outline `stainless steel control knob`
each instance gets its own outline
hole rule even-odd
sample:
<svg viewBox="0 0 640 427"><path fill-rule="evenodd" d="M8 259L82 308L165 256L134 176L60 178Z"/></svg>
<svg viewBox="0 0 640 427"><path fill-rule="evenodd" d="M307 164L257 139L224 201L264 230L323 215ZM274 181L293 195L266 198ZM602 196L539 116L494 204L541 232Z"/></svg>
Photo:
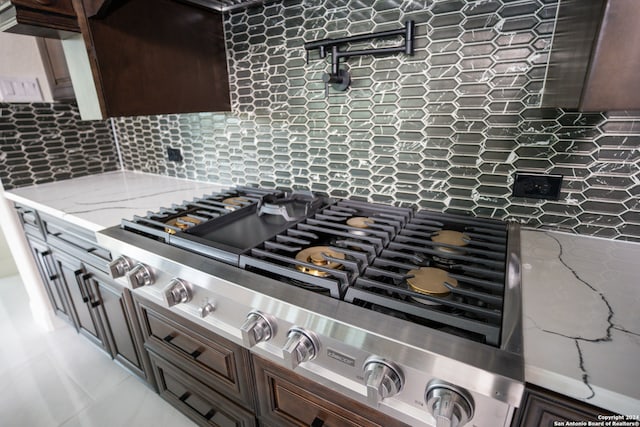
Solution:
<svg viewBox="0 0 640 427"><path fill-rule="evenodd" d="M474 412L474 406L472 398L466 391L462 389L440 380L432 380L427 386L425 394L425 399L427 403L427 408L436 420L436 427L461 427L467 424L473 418Z"/></svg>
<svg viewBox="0 0 640 427"><path fill-rule="evenodd" d="M215 311L215 304L212 302L207 301L198 310L201 317L204 318L206 317Z"/></svg>
<svg viewBox="0 0 640 427"><path fill-rule="evenodd" d="M148 286L153 284L154 278L151 272L144 264L138 263L133 267L127 275L127 279L130 285L134 289L144 286Z"/></svg>
<svg viewBox="0 0 640 427"><path fill-rule="evenodd" d="M372 356L367 359L364 364L364 379L367 391L367 399L370 404L377 407L382 400L395 395L400 392L404 385L404 377L399 367L392 363L376 356Z"/></svg>
<svg viewBox="0 0 640 427"><path fill-rule="evenodd" d="M120 256L109 263L108 266L111 277L115 279L123 276L129 272L131 268L131 263L129 259L124 256Z"/></svg>
<svg viewBox="0 0 640 427"><path fill-rule="evenodd" d="M244 345L248 347L252 347L261 342L269 341L276 333L276 322L274 318L259 311L255 310L249 313L245 321L241 327L241 334Z"/></svg>
<svg viewBox="0 0 640 427"><path fill-rule="evenodd" d="M287 340L283 348L283 356L286 364L290 366L291 369L294 369L300 364L314 359L319 354L320 344L316 335L312 332L299 327L294 327L289 330L287 337Z"/></svg>
<svg viewBox="0 0 640 427"><path fill-rule="evenodd" d="M163 299L165 303L169 308L180 303L185 303L191 300L192 296L192 290L191 285L184 281L178 278L174 278L167 284L163 290Z"/></svg>

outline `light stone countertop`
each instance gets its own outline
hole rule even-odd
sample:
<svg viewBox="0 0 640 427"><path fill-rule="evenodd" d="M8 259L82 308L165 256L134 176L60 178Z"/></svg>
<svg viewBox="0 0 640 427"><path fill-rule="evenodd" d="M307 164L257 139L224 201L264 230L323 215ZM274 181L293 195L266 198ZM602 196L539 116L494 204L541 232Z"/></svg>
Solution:
<svg viewBox="0 0 640 427"><path fill-rule="evenodd" d="M116 171L10 190L5 192L5 198L33 208L53 216L70 222L95 232L113 226L119 225L122 219L131 219L135 215L145 215L149 210L153 211L202 196L202 195L220 191L223 187L214 184L173 178L158 175L125 171Z"/></svg>
<svg viewBox="0 0 640 427"><path fill-rule="evenodd" d="M526 381L608 410L626 415L640 415L640 273L640 244L616 241L554 232L522 229L523 321L525 353L525 377ZM7 198L94 231L120 224L121 219L131 217L220 190L219 185L125 171L119 171L17 189L5 192Z"/></svg>
<svg viewBox="0 0 640 427"><path fill-rule="evenodd" d="M624 415L640 415L640 244L547 231L522 230L523 313L525 374L526 381L608 410Z"/></svg>

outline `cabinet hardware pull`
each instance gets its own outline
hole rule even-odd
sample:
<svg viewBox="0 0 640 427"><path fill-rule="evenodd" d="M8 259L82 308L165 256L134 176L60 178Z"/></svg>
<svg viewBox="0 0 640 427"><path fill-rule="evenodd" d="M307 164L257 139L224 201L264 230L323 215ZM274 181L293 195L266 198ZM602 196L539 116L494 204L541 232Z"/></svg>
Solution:
<svg viewBox="0 0 640 427"><path fill-rule="evenodd" d="M213 408L207 412L204 416L207 420L209 420L216 415L217 411Z"/></svg>
<svg viewBox="0 0 640 427"><path fill-rule="evenodd" d="M316 416L310 426L311 427L321 427L324 425L324 421L317 417Z"/></svg>
<svg viewBox="0 0 640 427"><path fill-rule="evenodd" d="M170 334L168 335L162 339L166 342L169 343L175 338L175 336L174 334Z"/></svg>
<svg viewBox="0 0 640 427"><path fill-rule="evenodd" d="M183 402L184 402L191 396L191 392L187 391L179 397L179 400Z"/></svg>
<svg viewBox="0 0 640 427"><path fill-rule="evenodd" d="M194 360L197 359L198 356L202 354L203 353L199 350L194 350L194 351L190 353L190 355Z"/></svg>

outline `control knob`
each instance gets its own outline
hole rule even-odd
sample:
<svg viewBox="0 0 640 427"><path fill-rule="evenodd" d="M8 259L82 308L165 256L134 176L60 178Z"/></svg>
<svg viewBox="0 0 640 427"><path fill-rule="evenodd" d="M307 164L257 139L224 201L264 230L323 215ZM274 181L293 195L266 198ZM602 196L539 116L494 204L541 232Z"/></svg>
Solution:
<svg viewBox="0 0 640 427"><path fill-rule="evenodd" d="M294 370L299 364L312 360L319 354L320 346L318 338L314 333L299 327L294 327L289 330L287 337L287 340L283 348L283 355L285 363L289 365Z"/></svg>
<svg viewBox="0 0 640 427"><path fill-rule="evenodd" d="M393 363L372 355L366 360L363 367L364 371L364 379L367 391L367 399L370 404L377 407L382 400L395 395L400 392L404 384L404 377L401 370Z"/></svg>
<svg viewBox="0 0 640 427"><path fill-rule="evenodd" d="M163 290L163 299L165 303L169 308L180 303L185 303L191 300L192 296L192 290L190 285L184 281L178 278L174 278L167 284Z"/></svg>
<svg viewBox="0 0 640 427"><path fill-rule="evenodd" d="M123 276L129 272L131 268L131 263L128 258L124 256L120 256L112 261L108 264L109 270L111 277L115 279Z"/></svg>
<svg viewBox="0 0 640 427"><path fill-rule="evenodd" d="M467 424L473 418L474 410L474 406L472 398L466 391L440 380L432 380L427 386L425 394L425 399L427 403L427 408L436 420L436 427L461 427Z"/></svg>
<svg viewBox="0 0 640 427"><path fill-rule="evenodd" d="M261 342L267 341L273 337L277 331L275 319L268 315L256 310L249 313L245 321L241 327L241 334L244 345L250 348Z"/></svg>
<svg viewBox="0 0 640 427"><path fill-rule="evenodd" d="M138 263L131 269L127 275L127 278L129 283L133 289L144 286L148 286L152 284L154 280L153 276L151 272L144 264Z"/></svg>

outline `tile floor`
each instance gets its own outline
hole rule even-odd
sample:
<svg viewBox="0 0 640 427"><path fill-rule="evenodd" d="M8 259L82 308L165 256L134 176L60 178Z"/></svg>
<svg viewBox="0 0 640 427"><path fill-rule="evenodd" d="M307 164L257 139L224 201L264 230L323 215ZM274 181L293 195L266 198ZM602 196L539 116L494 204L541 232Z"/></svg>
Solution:
<svg viewBox="0 0 640 427"><path fill-rule="evenodd" d="M0 389L0 427L46 427L53 426L76 427L169 426L173 427L194 426L192 422L168 404L136 378L119 366L87 340L77 334L73 328L59 319L54 332L43 332L33 322L28 303L28 297L18 276L0 278Z"/></svg>

